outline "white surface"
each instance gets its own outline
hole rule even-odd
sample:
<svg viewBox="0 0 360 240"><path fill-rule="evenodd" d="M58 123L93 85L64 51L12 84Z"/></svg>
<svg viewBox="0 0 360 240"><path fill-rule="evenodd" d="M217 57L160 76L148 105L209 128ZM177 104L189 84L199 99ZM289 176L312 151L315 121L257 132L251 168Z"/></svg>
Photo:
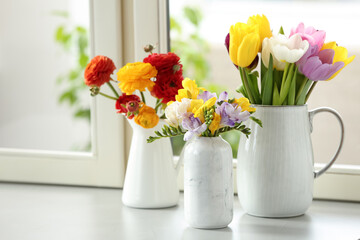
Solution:
<svg viewBox="0 0 360 240"><path fill-rule="evenodd" d="M185 192L184 194L185 218L190 226L198 228L222 228L227 226L231 221L233 217L233 196L232 153L231 146L220 137L196 137L185 145L184 156L184 186Z"/></svg>
<svg viewBox="0 0 360 240"><path fill-rule="evenodd" d="M179 197L179 189L177 185L177 176L173 161L173 155L170 140L169 138L165 138L159 139L151 143L147 143L147 139L151 136L154 136L154 131L160 131L165 123L162 119L158 125L150 129L146 129L135 123L134 120L128 120L133 130L133 134L126 173L124 185L124 192L122 198L123 203L128 206L143 208L157 208L173 206L177 204Z"/></svg>
<svg viewBox="0 0 360 240"><path fill-rule="evenodd" d="M217 230L201 230L188 227L183 217L183 198L181 197L178 206L171 208L154 210L129 208L122 205L121 200L122 191L118 189L109 189L51 186L8 184L0 184L0 239L9 240L108 240L170 240L187 239L206 240L249 239L254 240L258 239L262 240L266 239L285 240L297 239L302 240L319 240L323 239L330 240L356 240L360 238L360 204L322 201L315 201L304 216L286 219L270 219L258 218L247 215L241 208L236 198L234 202L234 218L228 228Z"/></svg>
<svg viewBox="0 0 360 240"><path fill-rule="evenodd" d="M247 138L241 137L238 151L237 182L239 198L245 210L252 215L270 217L285 217L301 215L306 211L311 203L313 195L314 175L314 162L312 145L310 136L312 128L309 116L311 114L311 119L318 110L309 114L306 105L300 106L264 106L256 105L257 110L253 115L263 122L263 128L252 121L248 122L248 127L252 130L252 134ZM323 110L332 112L324 108Z"/></svg>

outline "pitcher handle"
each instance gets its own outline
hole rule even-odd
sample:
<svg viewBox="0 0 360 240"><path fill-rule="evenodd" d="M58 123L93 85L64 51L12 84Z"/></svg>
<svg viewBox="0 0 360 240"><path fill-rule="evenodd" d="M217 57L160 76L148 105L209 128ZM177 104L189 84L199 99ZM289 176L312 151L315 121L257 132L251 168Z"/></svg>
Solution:
<svg viewBox="0 0 360 240"><path fill-rule="evenodd" d="M318 113L323 112L328 112L334 115L338 121L340 125L341 131L341 136L339 145L337 150L335 154L329 163L323 167L323 168L318 171L314 171L314 178L318 178L320 176L330 168L333 164L337 158L342 148L344 139L344 124L342 119L339 113L335 110L331 108L325 107L320 107L310 111L309 110L310 128L310 132L312 132L312 125L314 116Z"/></svg>

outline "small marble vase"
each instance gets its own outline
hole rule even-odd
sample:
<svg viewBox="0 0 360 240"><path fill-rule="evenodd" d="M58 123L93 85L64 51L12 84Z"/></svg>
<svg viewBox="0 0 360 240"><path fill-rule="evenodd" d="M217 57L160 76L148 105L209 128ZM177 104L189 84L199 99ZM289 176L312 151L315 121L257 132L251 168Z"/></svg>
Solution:
<svg viewBox="0 0 360 240"><path fill-rule="evenodd" d="M224 228L232 221L233 215L233 178L232 171L233 167L232 160L232 151L230 145L220 137L196 137L185 145L184 154L184 204L185 218L190 227L207 229Z"/></svg>

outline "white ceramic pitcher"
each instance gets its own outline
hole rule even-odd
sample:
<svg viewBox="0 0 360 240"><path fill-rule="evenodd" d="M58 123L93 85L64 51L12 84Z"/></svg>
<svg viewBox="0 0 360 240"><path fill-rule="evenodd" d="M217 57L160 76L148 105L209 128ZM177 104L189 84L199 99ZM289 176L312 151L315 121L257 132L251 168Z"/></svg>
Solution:
<svg viewBox="0 0 360 240"><path fill-rule="evenodd" d="M137 124L132 120L128 120L133 130L133 134L132 138L125 179L122 196L123 204L130 207L141 208L162 208L174 206L178 203L179 195L179 189L177 183L177 173L179 172L180 162L174 169L172 146L169 138L165 138L159 139L151 143L147 143L148 136L154 136L154 131L160 131L162 127L165 123L161 120L156 127L150 129L146 129Z"/></svg>
<svg viewBox="0 0 360 240"><path fill-rule="evenodd" d="M256 109L254 116L260 119L263 124L263 128L251 121L248 122L252 132L249 138L241 137L238 152L237 182L238 190L238 195L243 208L248 214L263 217L290 217L304 214L311 204L313 197L313 187L314 179L318 177L328 169L335 161L342 147L344 132L344 126L340 115L334 110L330 108L318 108L308 112L307 105L297 106L273 106L255 105ZM312 119L318 112L326 112L331 113L336 117L340 124L341 130L341 137L339 146L334 157L324 168L319 171L314 171L314 164L312 144L310 135L312 131Z"/></svg>

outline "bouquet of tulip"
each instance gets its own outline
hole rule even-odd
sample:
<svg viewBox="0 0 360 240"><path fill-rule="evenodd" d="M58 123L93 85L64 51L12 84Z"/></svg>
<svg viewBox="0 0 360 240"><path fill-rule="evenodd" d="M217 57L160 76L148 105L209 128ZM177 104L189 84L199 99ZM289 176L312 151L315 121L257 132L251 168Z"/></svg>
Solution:
<svg viewBox="0 0 360 240"><path fill-rule="evenodd" d="M338 46L335 42L324 43L326 34L324 30L316 30L312 27L305 27L303 23L292 29L289 36L285 35L281 26L279 33L273 36L268 19L263 15L257 15L249 18L247 23L237 23L231 26L229 33L226 37L225 42L231 60L239 71L242 81L242 86L237 90L250 99L251 104L276 105L301 105L305 104L318 81L329 80L333 79L343 68L353 60L355 56L348 57L348 52L346 48ZM261 68L260 81L258 84L259 73L255 70L259 61L259 51L261 54Z"/></svg>
<svg viewBox="0 0 360 240"><path fill-rule="evenodd" d="M100 95L116 101L115 106L119 113L123 114L129 119L134 119L135 123L145 128L154 128L158 123L160 118L165 118L164 109L169 101L174 101L178 90L182 88L182 82L183 78L182 71L182 66L180 63L180 58L174 53L160 54L152 53L153 48L152 44L145 47L145 51L150 53L142 62L128 63L117 72L117 80L112 80L111 75L116 68L113 62L110 58L103 56L97 56L92 59L85 69L85 84L89 86L92 96ZM147 105L144 93L146 90L150 91L151 95L157 99L154 108ZM106 83L113 93L113 97L100 91L100 87ZM117 83L122 93L120 96L111 82ZM136 91L139 95L135 95Z"/></svg>
<svg viewBox="0 0 360 240"><path fill-rule="evenodd" d="M149 137L148 142L152 142L157 139L165 137L173 137L183 135L186 142L195 136L210 137L217 137L219 134L233 130L237 130L248 136L251 130L242 123L250 118L261 126L260 120L250 116L256 109L251 107L248 99L244 97L237 99L235 98L229 99L227 92L222 92L218 98L216 93L212 93L197 85L194 80L186 78L182 83L183 89L179 89L178 93L175 97L176 101L169 102L165 110L166 122L170 125L162 127L162 132L155 131L156 136Z"/></svg>

